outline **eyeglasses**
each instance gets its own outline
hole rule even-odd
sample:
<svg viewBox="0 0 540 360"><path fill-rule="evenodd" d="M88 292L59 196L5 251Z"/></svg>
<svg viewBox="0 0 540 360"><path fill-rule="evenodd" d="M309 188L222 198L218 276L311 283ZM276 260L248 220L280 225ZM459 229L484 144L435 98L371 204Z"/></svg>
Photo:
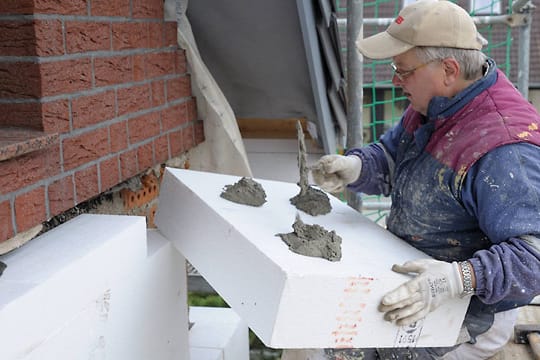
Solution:
<svg viewBox="0 0 540 360"><path fill-rule="evenodd" d="M393 63L390 64L391 67L395 76L397 76L400 81L403 81L409 77L417 70L421 68L426 66L431 63L438 60L439 59L434 59L424 63L423 63L417 66L412 69L404 71L398 69L396 65Z"/></svg>

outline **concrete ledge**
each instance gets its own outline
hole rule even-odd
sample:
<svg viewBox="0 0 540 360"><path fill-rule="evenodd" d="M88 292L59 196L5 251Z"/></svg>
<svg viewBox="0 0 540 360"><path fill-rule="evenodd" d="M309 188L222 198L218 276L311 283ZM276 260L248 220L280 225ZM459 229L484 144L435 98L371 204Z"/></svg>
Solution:
<svg viewBox="0 0 540 360"><path fill-rule="evenodd" d="M202 307L189 307L189 318L193 325L189 332L189 339L191 360L249 360L249 336L248 327L232 309L228 308Z"/></svg>

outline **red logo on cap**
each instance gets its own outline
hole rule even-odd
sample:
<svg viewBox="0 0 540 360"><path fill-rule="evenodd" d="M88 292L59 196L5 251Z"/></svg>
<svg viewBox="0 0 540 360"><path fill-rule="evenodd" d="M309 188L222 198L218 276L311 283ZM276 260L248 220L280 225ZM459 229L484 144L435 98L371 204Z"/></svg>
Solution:
<svg viewBox="0 0 540 360"><path fill-rule="evenodd" d="M402 16L398 16L395 20L395 21L397 24L401 24L404 20Z"/></svg>

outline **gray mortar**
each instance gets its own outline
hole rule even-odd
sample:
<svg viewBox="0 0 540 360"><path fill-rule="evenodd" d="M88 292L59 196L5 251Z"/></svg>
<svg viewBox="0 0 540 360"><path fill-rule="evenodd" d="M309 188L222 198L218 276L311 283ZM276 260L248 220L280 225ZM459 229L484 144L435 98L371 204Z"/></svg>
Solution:
<svg viewBox="0 0 540 360"><path fill-rule="evenodd" d="M331 210L331 206L329 198L326 193L309 185L308 178L308 170L306 156L306 149L303 132L300 121L297 121L296 127L297 131L299 148L298 157L298 162L300 175L300 179L298 183L300 190L299 194L298 194L289 200L296 208L314 216L328 214Z"/></svg>
<svg viewBox="0 0 540 360"><path fill-rule="evenodd" d="M257 182L250 178L242 177L238 182L232 185L226 185L223 191L220 195L223 198L236 203L258 207L263 205L266 201L266 194L262 186Z"/></svg>
<svg viewBox="0 0 540 360"><path fill-rule="evenodd" d="M286 234L277 234L289 247L290 250L298 254L313 257L319 257L333 262L341 260L341 245L342 239L333 231L328 231L321 226L316 224L310 225L303 223L298 214L295 221L292 226L294 231Z"/></svg>
<svg viewBox="0 0 540 360"><path fill-rule="evenodd" d="M331 210L331 206L328 198L326 194L322 191L318 189L312 187L308 187L305 191L300 193L294 197L290 199L291 204L295 205L296 208L305 212L313 216L328 214Z"/></svg>

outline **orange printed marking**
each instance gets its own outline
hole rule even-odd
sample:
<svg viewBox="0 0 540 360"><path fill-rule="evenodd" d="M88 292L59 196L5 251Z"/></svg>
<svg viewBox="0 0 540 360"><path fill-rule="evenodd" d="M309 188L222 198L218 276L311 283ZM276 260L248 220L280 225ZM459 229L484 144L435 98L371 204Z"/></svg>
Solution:
<svg viewBox="0 0 540 360"><path fill-rule="evenodd" d="M340 324L338 327L338 329L353 329L357 328L357 324Z"/></svg>
<svg viewBox="0 0 540 360"><path fill-rule="evenodd" d="M362 321L362 317L358 316L337 316L336 319L339 322L346 322L350 321L357 322Z"/></svg>
<svg viewBox="0 0 540 360"><path fill-rule="evenodd" d="M366 302L359 302L365 294L371 293L370 285L374 278L370 278L358 276L359 277L349 277L343 290L344 298L338 304L339 311L336 317L337 324L335 329L331 332L336 348L351 348L355 337L359 335L358 329L358 325L363 319L362 314L366 306Z"/></svg>
<svg viewBox="0 0 540 360"><path fill-rule="evenodd" d="M340 338L335 340L335 343L352 343L353 339L352 337L346 338L342 337Z"/></svg>
<svg viewBox="0 0 540 360"><path fill-rule="evenodd" d="M353 336L355 336L359 333L356 331L334 331L333 330L332 335L337 336L344 336L348 335Z"/></svg>

